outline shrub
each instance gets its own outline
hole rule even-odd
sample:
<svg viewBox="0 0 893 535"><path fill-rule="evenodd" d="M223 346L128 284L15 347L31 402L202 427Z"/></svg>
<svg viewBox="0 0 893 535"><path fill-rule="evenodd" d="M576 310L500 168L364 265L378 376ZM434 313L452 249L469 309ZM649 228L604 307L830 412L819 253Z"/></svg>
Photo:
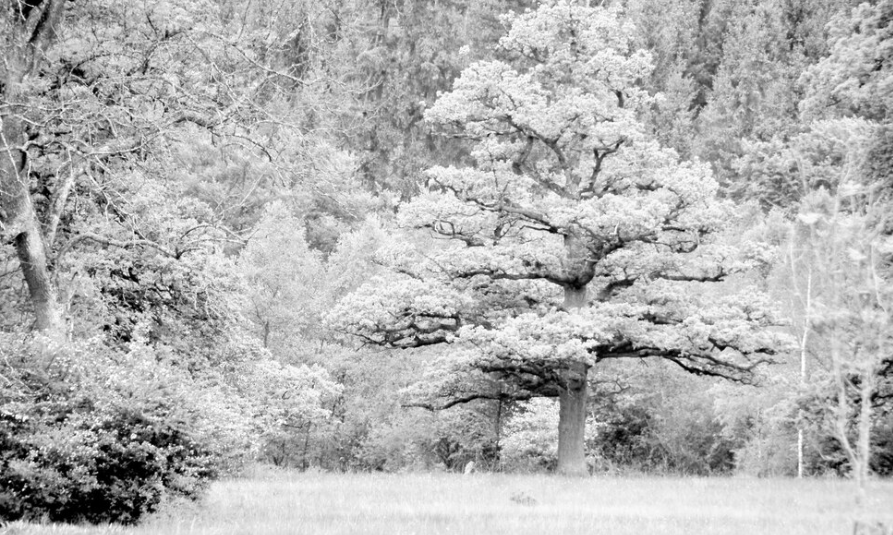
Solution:
<svg viewBox="0 0 893 535"><path fill-rule="evenodd" d="M838 433L838 413L836 385L831 377L815 377L809 388L796 399L800 413L799 423L804 429L805 446L804 467L807 474L827 474L846 475L851 473L850 462L841 444ZM891 374L893 367L889 366L882 372L879 385L873 396L873 408L870 438L870 451L869 468L873 474L883 477L893 476L893 416ZM847 415L846 430L851 443L855 443L858 423L858 412L854 410ZM849 399L850 407L858 407L858 399ZM850 396L855 393L850 389Z"/></svg>
<svg viewBox="0 0 893 535"><path fill-rule="evenodd" d="M631 469L645 471L665 468L666 451L654 436L656 424L652 415L646 407L634 406L618 408L609 415L604 415L597 435L593 441L594 450L597 457L607 466L614 468Z"/></svg>
<svg viewBox="0 0 893 535"><path fill-rule="evenodd" d="M197 498L215 473L216 457L207 440L195 428L189 401L177 389L164 386L175 382L172 373L146 353L112 354L109 349L84 343L51 349L0 338L4 382L0 380L0 519L98 523L115 522L131 524L155 510L166 498Z"/></svg>
<svg viewBox="0 0 893 535"><path fill-rule="evenodd" d="M807 448L804 461L807 473L814 474L827 474L846 475L851 472L851 466L838 438L827 427L831 424L825 423L825 428L815 427L807 430ZM871 473L885 478L893 476L893 423L888 415L883 419L879 418L872 427L870 448L871 454L869 464Z"/></svg>
<svg viewBox="0 0 893 535"><path fill-rule="evenodd" d="M0 414L0 516L8 520L25 519L44 519L56 522L109 522L134 523L147 513L153 512L167 495L195 499L214 472L211 453L184 431L169 423L151 418L140 411L124 407L98 409L85 400L67 400L49 404L37 404L29 414Z"/></svg>
<svg viewBox="0 0 893 535"><path fill-rule="evenodd" d="M648 370L645 378L650 379L650 391L641 383L632 388L629 395L610 398L595 409L600 428L591 443L592 453L607 469L692 475L704 475L730 473L734 467L734 448L738 443L723 434L723 425L714 408L715 393L708 382L696 377L687 376L665 367Z"/></svg>

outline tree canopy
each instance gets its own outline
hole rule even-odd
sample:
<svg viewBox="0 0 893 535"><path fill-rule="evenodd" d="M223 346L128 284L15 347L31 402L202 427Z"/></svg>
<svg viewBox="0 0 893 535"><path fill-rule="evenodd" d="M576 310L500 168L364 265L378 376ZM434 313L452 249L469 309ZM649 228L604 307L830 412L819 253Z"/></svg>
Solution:
<svg viewBox="0 0 893 535"><path fill-rule="evenodd" d="M624 357L664 357L693 373L750 380L758 364L770 362L782 340L769 328L778 322L766 297L755 291L719 297L702 287L753 267L761 255L758 247L736 247L716 239L734 213L733 205L716 199L717 185L705 165L680 162L678 156L649 138L637 115L653 98L636 84L651 71L649 54L631 47L632 28L619 19L617 9L581 6L574 2L554 1L510 20L511 28L499 44L499 59L471 64L425 116L450 134L473 141L474 167L435 167L427 170L428 189L400 208L398 220L405 229L427 229L433 237L446 239L425 251L389 250L392 276L366 285L341 303L333 315L339 327L372 343L398 347L413 347L445 342L456 346L429 379L432 396L443 406L480 397L525 399L535 395L561 398L559 471L583 472L582 440L588 370L599 361Z"/></svg>

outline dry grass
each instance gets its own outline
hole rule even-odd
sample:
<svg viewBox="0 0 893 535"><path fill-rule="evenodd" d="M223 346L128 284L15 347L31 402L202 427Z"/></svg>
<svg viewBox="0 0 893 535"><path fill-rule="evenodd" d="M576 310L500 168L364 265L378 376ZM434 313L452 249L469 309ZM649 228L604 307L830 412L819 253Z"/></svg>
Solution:
<svg viewBox="0 0 893 535"><path fill-rule="evenodd" d="M267 473L247 479L216 482L203 505L173 509L136 528L105 527L97 528L13 524L5 529L7 534L105 534L152 535L309 534L320 535L351 534L422 535L453 534L519 535L626 534L795 535L852 534L852 482L837 480L811 480L719 478L615 478L569 479L543 476L418 474L414 475L359 475ZM893 526L893 481L872 483L870 516Z"/></svg>

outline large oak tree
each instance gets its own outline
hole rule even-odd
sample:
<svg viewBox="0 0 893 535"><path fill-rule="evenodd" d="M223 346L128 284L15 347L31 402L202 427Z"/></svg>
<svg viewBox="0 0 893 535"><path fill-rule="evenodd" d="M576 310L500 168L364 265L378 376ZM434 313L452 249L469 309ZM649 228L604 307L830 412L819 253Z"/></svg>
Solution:
<svg viewBox="0 0 893 535"><path fill-rule="evenodd" d="M425 252L404 249L384 252L393 270L389 279L375 279L342 302L332 316L338 327L370 343L393 347L453 344L418 387L425 406L441 409L476 399L527 399L540 396L560 398L558 471L570 474L585 473L584 438L590 371L600 361L625 357L666 359L693 373L750 381L758 364L769 362L782 341L770 328L775 321L768 300L757 291L719 297L708 288L754 265L740 249L719 241L733 207L716 199L717 185L705 164L680 162L676 154L649 139L637 116L653 99L637 85L652 69L648 53L630 49L632 31L616 9L584 7L570 0L545 1L539 9L509 19L512 28L500 42L499 59L472 64L425 115L429 122L474 143L475 167L435 167L428 170L429 190L401 207L398 221L407 229L424 229L446 242Z"/></svg>

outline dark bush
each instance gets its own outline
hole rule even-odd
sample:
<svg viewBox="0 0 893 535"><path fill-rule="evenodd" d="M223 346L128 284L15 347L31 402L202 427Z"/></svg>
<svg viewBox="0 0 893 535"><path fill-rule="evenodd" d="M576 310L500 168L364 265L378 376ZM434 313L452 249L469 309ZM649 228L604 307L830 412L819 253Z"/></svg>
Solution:
<svg viewBox="0 0 893 535"><path fill-rule="evenodd" d="M836 384L829 380L815 384L812 392L799 398L799 407L806 437L805 465L807 473L847 475L851 472L850 462L837 435L838 406ZM872 397L872 423L870 435L870 471L881 477L893 477L893 360L886 359L881 367L875 392ZM849 399L847 404L851 408L846 426L849 442L856 444L860 401L858 390L860 384L858 378L850 376L846 382L853 387L848 389Z"/></svg>
<svg viewBox="0 0 893 535"><path fill-rule="evenodd" d="M596 439L590 445L599 457L616 467L632 468L647 471L656 469L664 464L665 451L653 436L654 423L650 412L642 407L633 406L620 408L613 413L599 432Z"/></svg>
<svg viewBox="0 0 893 535"><path fill-rule="evenodd" d="M734 466L733 442L722 436L720 423L708 416L694 414L668 421L658 421L654 414L658 409L644 405L632 405L616 409L603 418L604 422L595 440L590 441L589 446L596 456L615 468L630 469L648 472L661 472L700 475L728 473Z"/></svg>
<svg viewBox="0 0 893 535"><path fill-rule="evenodd" d="M0 518L7 520L47 520L56 522L135 523L144 515L155 511L165 496L195 499L213 475L212 457L207 450L174 424L158 418L151 418L134 409L122 407L96 408L87 400L66 401L37 404L26 414L0 413Z"/></svg>
<svg viewBox="0 0 893 535"><path fill-rule="evenodd" d="M849 461L838 439L830 434L817 434L813 439L813 447L807 450L805 462L808 473L819 474L830 473L843 476L849 474L851 470ZM893 477L893 422L883 422L875 425L872 429L870 467L872 473L882 477Z"/></svg>
<svg viewBox="0 0 893 535"><path fill-rule="evenodd" d="M178 377L159 364L151 351L119 353L85 341L53 347L0 337L0 361L3 365L0 386L0 521L27 520L79 523L135 523L168 499L196 499L213 476L220 456L212 448L211 435L199 431L201 421L187 390L177 383Z"/></svg>
<svg viewBox="0 0 893 535"><path fill-rule="evenodd" d="M872 444L872 455L870 465L872 472L880 476L887 477L893 476L893 420L888 420L885 424L877 426L874 430Z"/></svg>

